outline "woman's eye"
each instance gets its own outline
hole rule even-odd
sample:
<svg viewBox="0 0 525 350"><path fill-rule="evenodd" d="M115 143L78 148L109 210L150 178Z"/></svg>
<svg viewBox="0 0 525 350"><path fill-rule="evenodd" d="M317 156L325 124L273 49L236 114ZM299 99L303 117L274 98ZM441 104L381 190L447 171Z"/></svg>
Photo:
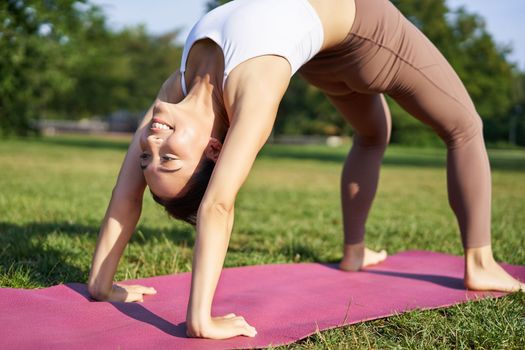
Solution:
<svg viewBox="0 0 525 350"><path fill-rule="evenodd" d="M149 154L145 153L143 153L140 155L140 159L143 160L145 160L149 158Z"/></svg>
<svg viewBox="0 0 525 350"><path fill-rule="evenodd" d="M171 156L165 155L167 156L163 156L162 159L165 161L170 161L177 160L177 158Z"/></svg>

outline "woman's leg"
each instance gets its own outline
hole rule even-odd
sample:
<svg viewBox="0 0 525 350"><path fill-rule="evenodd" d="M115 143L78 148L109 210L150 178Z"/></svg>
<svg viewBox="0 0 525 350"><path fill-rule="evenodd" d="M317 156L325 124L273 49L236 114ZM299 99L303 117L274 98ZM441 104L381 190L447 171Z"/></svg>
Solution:
<svg viewBox="0 0 525 350"><path fill-rule="evenodd" d="M448 152L447 163L447 173L449 201L458 221L465 253L465 285L473 289L514 290L525 287L505 272L493 259L490 242L490 223L491 189L490 169L483 139L481 120L463 84L450 65L432 43L387 0L356 0L356 17L351 31L345 41L333 49L320 54L300 69L301 73L307 80L327 93L335 104L348 110L345 115L356 121L359 116L351 114L351 105L338 93L347 89L363 93L388 93L411 114L433 128L446 143ZM364 226L348 234L350 243L364 232ZM349 225L358 227L362 220Z"/></svg>
<svg viewBox="0 0 525 350"><path fill-rule="evenodd" d="M392 96L401 106L414 116L433 128L446 144L447 150L447 180L449 203L456 216L458 222L465 254L465 285L469 288L479 290L493 290L514 291L525 287L505 272L494 260L491 248L491 178L489 162L482 134L482 122L463 84L448 62L436 49L432 47L433 62L429 66L417 68L413 65L403 64L399 71L397 85L398 89L393 89ZM422 40L428 50L428 40L420 34L411 40Z"/></svg>
<svg viewBox="0 0 525 350"><path fill-rule="evenodd" d="M378 94L372 95L353 93L334 96L327 95L331 102L354 128L353 144L344 165L341 180L341 199L344 234L344 255L339 268L346 270L357 270L362 267L383 261L386 257L386 251L374 252L364 247L365 223L375 195L378 183L381 163L386 148L389 142L391 130L391 118L389 109L383 96Z"/></svg>

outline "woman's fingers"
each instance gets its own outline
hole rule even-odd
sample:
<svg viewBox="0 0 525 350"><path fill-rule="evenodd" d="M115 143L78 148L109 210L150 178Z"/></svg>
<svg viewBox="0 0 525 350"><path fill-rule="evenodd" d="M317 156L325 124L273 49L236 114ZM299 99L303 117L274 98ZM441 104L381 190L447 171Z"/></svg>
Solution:
<svg viewBox="0 0 525 350"><path fill-rule="evenodd" d="M152 295L150 294L155 294L156 292L155 288L151 287L148 287L140 285L120 285L120 286L128 291L136 293L140 293L147 294Z"/></svg>
<svg viewBox="0 0 525 350"><path fill-rule="evenodd" d="M191 337L200 337L214 339L225 339L241 335L243 336L254 337L257 333L256 329L250 325L248 323L242 316L237 316L233 313L228 313L228 314L211 318L211 322L205 324L204 327L199 331L200 335L198 335L189 328L186 334Z"/></svg>
<svg viewBox="0 0 525 350"><path fill-rule="evenodd" d="M144 302L144 295L153 295L157 293L153 287L148 287L140 285L131 285L115 284L116 287L113 290L113 296L111 301L139 302Z"/></svg>
<svg viewBox="0 0 525 350"><path fill-rule="evenodd" d="M143 287L139 289L141 293L150 295L155 294L158 292L152 287Z"/></svg>
<svg viewBox="0 0 525 350"><path fill-rule="evenodd" d="M137 293L127 292L124 299L125 302L142 302L143 300L143 295L139 293Z"/></svg>
<svg viewBox="0 0 525 350"><path fill-rule="evenodd" d="M119 284L121 287L134 290L155 290L154 287L148 287L141 285L129 285Z"/></svg>

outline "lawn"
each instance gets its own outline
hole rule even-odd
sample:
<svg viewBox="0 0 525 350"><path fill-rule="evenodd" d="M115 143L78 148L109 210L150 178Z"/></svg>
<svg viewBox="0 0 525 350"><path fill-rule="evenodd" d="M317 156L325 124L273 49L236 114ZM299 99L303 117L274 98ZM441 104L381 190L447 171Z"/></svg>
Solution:
<svg viewBox="0 0 525 350"><path fill-rule="evenodd" d="M62 136L38 139L0 141L0 287L31 288L44 287L67 282L86 282L100 224L127 147L127 140L96 137ZM321 146L285 146L269 145L262 150L247 181L238 196L234 229L225 263L226 267L258 264L300 262L336 262L342 257L342 233L338 190L341 167L348 147L332 148ZM523 349L525 345L525 293L516 293L504 298L469 303L440 310L414 312L318 333L297 343L279 349L358 348L450 348ZM446 200L445 149L422 149L391 146L385 158L378 192L367 226L367 243L372 248L386 248L390 254L409 249L424 249L461 255L462 251L457 225ZM116 280L138 278L189 271L195 234L190 226L170 220L147 194L141 221L119 265ZM496 260L525 265L525 150L490 150L493 188L492 234Z"/></svg>

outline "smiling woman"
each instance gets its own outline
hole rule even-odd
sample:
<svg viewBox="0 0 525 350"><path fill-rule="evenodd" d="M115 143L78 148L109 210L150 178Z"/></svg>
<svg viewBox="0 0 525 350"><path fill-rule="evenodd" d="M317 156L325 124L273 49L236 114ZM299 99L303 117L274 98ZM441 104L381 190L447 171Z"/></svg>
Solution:
<svg viewBox="0 0 525 350"><path fill-rule="evenodd" d="M388 94L417 119L432 127L446 145L448 152L447 167L449 202L457 218L465 255L464 283L467 288L482 290L516 291L525 287L502 269L493 258L491 246L490 217L491 194L489 165L483 139L481 119L459 77L435 46L387 0L236 0L213 10L196 23L186 41L180 67L164 84L136 134L124 161L100 232L89 281L90 293L99 300L136 301L155 291L141 286L123 290L113 286L112 280L120 257L139 219L144 189L148 186L156 201L162 204L171 215L196 225L191 288L186 317L188 336L221 339L241 335L253 337L258 331L242 317L232 314L211 316L212 302L226 254L234 220L234 205L238 192L245 181L258 153L268 138L274 124L278 107L293 74L298 71L307 81L321 89L355 131L354 143L344 165L341 182L344 236L343 257L339 265L342 270L352 271L383 262L387 256L386 251L375 252L364 246L365 223L376 192L382 158L390 138L391 117L383 94Z"/></svg>

